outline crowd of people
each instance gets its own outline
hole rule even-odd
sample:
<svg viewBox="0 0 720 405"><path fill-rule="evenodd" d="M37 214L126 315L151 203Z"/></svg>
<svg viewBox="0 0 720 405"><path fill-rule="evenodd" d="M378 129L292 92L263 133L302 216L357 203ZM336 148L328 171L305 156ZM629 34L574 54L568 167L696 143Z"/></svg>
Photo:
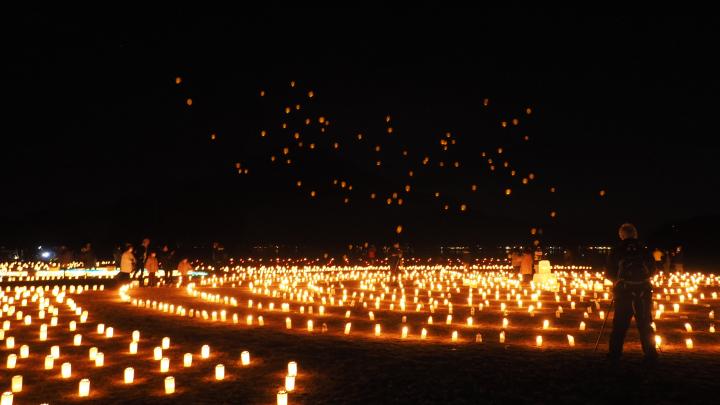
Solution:
<svg viewBox="0 0 720 405"><path fill-rule="evenodd" d="M172 284L175 270L182 276L188 276L194 269L188 257L179 255L175 249L171 249L168 244L163 244L159 252L150 246L150 238L145 238L136 248L131 244L125 244L124 248L117 247L114 253L115 266L120 269L118 280L127 280L134 278L146 280L140 285ZM219 248L217 242L214 246L213 253ZM164 274L159 278L161 268Z"/></svg>

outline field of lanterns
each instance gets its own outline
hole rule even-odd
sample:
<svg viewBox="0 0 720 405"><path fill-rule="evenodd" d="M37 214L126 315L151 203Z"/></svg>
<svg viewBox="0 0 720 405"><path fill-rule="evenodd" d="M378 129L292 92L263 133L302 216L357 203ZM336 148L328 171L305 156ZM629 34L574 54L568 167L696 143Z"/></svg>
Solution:
<svg viewBox="0 0 720 405"><path fill-rule="evenodd" d="M658 274L654 280L654 325L661 361L653 370L643 369L637 333L633 325L627 337L625 361L611 369L603 359L610 328L609 320L597 354L593 348L612 300L611 287L594 268L555 266L546 282L523 284L508 266L493 264L467 266L410 264L394 275L387 266L327 266L285 261L273 264L245 261L237 267L220 269L198 268L205 276L177 277L172 285L134 281L122 285L112 279L112 272L56 274L41 268L23 272L4 266L0 275L2 374L2 405L34 403L262 403L266 404L375 403L476 403L484 400L528 402L553 394L561 402L602 402L622 398L633 387L633 394L661 402L717 396L716 370L720 344L715 323L720 281L714 273Z"/></svg>

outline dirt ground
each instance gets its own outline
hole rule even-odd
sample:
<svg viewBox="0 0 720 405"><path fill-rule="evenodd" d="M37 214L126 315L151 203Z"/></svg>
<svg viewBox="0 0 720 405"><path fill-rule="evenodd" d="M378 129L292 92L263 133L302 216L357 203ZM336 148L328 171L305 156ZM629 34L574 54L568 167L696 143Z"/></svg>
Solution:
<svg viewBox="0 0 720 405"><path fill-rule="evenodd" d="M540 322L541 318L518 322L517 329L508 328L508 344L499 344L494 315L477 313L477 326L471 331L461 329L461 342L451 343L445 323L429 330L431 340L417 339L420 317L407 319L412 328L410 340L399 340L400 319L388 311L378 311L377 318L387 330L382 337L372 336L372 323L353 313L353 333L349 336L342 335L343 317L330 311L325 320L316 315L315 332L306 332L304 320L312 317L293 314L293 331L284 329L284 313L265 313L265 327L244 325L247 308L229 307L190 297L182 288L131 288L132 298L157 300L189 308L213 310L225 309L240 316L240 323L210 321L172 315L122 302L116 290L109 286L105 292L89 291L77 296L68 295L91 314L87 324L79 324L77 332L68 331L67 322L77 318L63 305L58 326L49 328L48 342L37 341L39 319L24 327L12 317L12 327L4 336L15 336L17 347L12 351L2 342L1 385L8 391L12 375L24 375L24 391L15 394L14 404L65 403L139 404L185 403L190 404L276 404L276 394L283 385L288 361L297 361L299 370L295 390L289 394L289 404L347 404L606 403L709 403L720 395L718 338L699 333L696 350L685 350L681 344L667 346L655 368L643 367L636 333L629 333L626 357L616 366L606 363L601 353L592 352L599 321L589 321L587 334L575 333L578 345L573 349L564 344L565 329L543 333L548 343L542 348L532 347L535 332L522 323ZM162 374L151 352L165 336L171 337L171 348L163 353L170 358L170 372ZM8 353L16 353L20 344L30 344L31 358L18 360L18 367L12 371L3 367ZM61 354L53 370L43 370L43 360L53 344L61 345ZM88 359L88 349L93 345L105 353L106 365L98 368ZM91 379L91 397L77 397L78 381L83 377ZM138 355L127 353L132 330L141 330ZM165 396L162 379L169 374L176 379L177 393ZM109 339L95 333L99 321L115 328L115 336ZM129 366L135 367L135 382L129 386L122 382L123 369ZM60 378L60 363L72 362L73 376L68 380ZM214 380L214 367L221 362L226 368L226 380ZM182 355L188 351L194 355L192 368L182 368ZM211 358L203 361L198 354L203 343L211 346ZM240 366L240 353L244 350L251 352L251 365ZM82 347L71 346L73 334L83 333ZM233 288L205 289L217 294L232 294ZM681 333L667 332L667 339L682 342ZM475 331L483 333L483 343L474 342ZM321 323L327 323L328 333L321 332ZM577 319L567 319L574 329Z"/></svg>

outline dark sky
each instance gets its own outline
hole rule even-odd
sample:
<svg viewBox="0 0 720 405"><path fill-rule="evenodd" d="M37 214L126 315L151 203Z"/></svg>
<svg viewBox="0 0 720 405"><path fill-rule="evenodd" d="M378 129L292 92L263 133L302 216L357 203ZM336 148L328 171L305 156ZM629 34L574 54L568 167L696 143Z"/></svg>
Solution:
<svg viewBox="0 0 720 405"><path fill-rule="evenodd" d="M719 215L716 128L717 97L720 81L716 56L719 18L704 16L595 16L549 13L520 9L451 9L421 7L409 9L322 9L214 10L214 16L185 8L161 14L98 12L94 16L18 15L4 27L2 149L3 197L0 201L0 245L133 241L145 235L175 241L205 241L217 238L233 245L272 242L316 245L389 240L397 224L404 224L403 239L417 243L528 241L531 227L542 227L547 242L576 243L611 240L619 223L633 220L647 235L674 223ZM304 141L318 140L316 155L293 149L294 167L270 164L269 156L293 141L279 130L284 106L303 102L302 113L331 119L330 134L303 131ZM502 145L516 170L538 175L528 187L490 170L479 154ZM439 139L447 130L454 134L459 146L446 156L463 161L461 170L424 170L418 163L426 153L440 161ZM401 174L412 167L418 172L404 207L388 207L367 197L371 190L387 194L408 182ZM334 178L346 178L355 186L348 206L330 182ZM369 146L383 144L383 171L367 167L375 160ZM498 122L520 116L520 126L502 129ZM235 161L252 170L246 177L236 174ZM352 142L357 131L366 134L366 146ZM392 115L393 138L385 133L387 114ZM328 147L333 140L342 143L342 152L335 153ZM317 94L310 104L302 97L309 89ZM400 150L409 149L412 159L401 159ZM310 188L319 190L319 198L308 198ZM508 185L515 190L510 198L502 195ZM259 138L261 128L271 132L267 139ZM431 195L442 188L442 203ZM460 202L469 205L466 213L458 212ZM469 193L469 184L479 184L477 193ZM299 178L305 183L300 191L293 185ZM190 109L184 104L187 96L195 101ZM443 213L444 201L455 208Z"/></svg>

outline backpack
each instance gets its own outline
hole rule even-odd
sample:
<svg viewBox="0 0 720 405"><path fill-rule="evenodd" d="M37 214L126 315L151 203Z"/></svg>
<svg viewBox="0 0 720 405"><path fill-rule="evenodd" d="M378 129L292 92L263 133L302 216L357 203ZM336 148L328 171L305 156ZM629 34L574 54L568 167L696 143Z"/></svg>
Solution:
<svg viewBox="0 0 720 405"><path fill-rule="evenodd" d="M637 244L631 243L626 246L623 256L619 261L618 266L618 279L624 281L632 283L635 282L642 282L647 281L650 277L650 272L645 262L642 248Z"/></svg>

